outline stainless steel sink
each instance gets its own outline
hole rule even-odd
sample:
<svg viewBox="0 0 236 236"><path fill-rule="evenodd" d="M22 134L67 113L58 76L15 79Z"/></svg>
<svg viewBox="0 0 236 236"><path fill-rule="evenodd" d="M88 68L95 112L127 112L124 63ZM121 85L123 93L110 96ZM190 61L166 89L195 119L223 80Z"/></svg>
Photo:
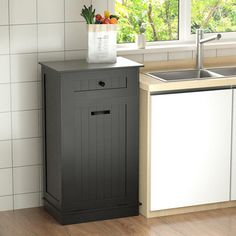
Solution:
<svg viewBox="0 0 236 236"><path fill-rule="evenodd" d="M211 71L215 73L222 74L220 75L227 76L231 76L235 75L236 77L236 67L227 67L223 68L214 68L208 69Z"/></svg>
<svg viewBox="0 0 236 236"><path fill-rule="evenodd" d="M174 82L178 81L191 80L211 77L212 78L216 78L223 77L222 75L212 71L201 69L203 70L180 70L176 71L158 72L150 72L146 74L149 75L156 79L163 81Z"/></svg>

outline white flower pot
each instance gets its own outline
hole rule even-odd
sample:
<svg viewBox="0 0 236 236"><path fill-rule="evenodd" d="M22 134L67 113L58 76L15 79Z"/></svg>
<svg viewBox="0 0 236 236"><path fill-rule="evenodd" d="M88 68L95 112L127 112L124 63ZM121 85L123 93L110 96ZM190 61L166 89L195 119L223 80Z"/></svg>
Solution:
<svg viewBox="0 0 236 236"><path fill-rule="evenodd" d="M146 39L145 34L140 34L136 35L136 45L138 49L144 49L146 45Z"/></svg>

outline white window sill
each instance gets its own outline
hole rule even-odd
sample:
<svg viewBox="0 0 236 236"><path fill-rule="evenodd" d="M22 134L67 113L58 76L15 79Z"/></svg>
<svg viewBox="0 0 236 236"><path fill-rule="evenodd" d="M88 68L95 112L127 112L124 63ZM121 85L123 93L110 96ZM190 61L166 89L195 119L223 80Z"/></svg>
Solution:
<svg viewBox="0 0 236 236"><path fill-rule="evenodd" d="M144 49L137 49L134 44L128 44L125 46L121 48L117 48L118 55L122 56L123 55L128 55L143 54L160 53L169 52L188 51L192 51L196 50L196 46L195 43L176 44L176 43L170 44L172 43L167 43L169 44L155 45L149 45ZM207 43L204 45L205 49L209 49L207 50L214 49L223 49L236 48L236 41L227 41L225 42L221 42Z"/></svg>

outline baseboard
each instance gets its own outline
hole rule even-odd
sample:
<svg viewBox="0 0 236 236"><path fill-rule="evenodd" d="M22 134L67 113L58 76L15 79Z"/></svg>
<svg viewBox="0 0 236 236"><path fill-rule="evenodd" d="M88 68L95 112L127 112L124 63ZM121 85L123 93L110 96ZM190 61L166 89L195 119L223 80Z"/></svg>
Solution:
<svg viewBox="0 0 236 236"><path fill-rule="evenodd" d="M196 212L203 211L220 209L225 208L236 207L236 201L230 201L228 202L222 202L209 204L192 206L179 208L162 210L156 211L148 211L148 214L146 215L142 214L146 217L149 218L166 216L182 214Z"/></svg>
<svg viewBox="0 0 236 236"><path fill-rule="evenodd" d="M86 222L104 220L116 218L126 217L139 215L139 207L138 205L132 206L124 206L113 208L100 209L81 211L62 212L56 208L49 202L45 199L44 206L44 207L48 213L54 217L59 223L64 225L71 224L82 223Z"/></svg>

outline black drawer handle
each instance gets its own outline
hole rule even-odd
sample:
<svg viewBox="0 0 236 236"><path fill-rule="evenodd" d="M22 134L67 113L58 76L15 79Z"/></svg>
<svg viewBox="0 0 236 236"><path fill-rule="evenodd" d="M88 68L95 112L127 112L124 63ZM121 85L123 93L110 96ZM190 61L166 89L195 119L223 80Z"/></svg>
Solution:
<svg viewBox="0 0 236 236"><path fill-rule="evenodd" d="M105 87L105 85L106 85L104 81L99 81L98 83L101 87Z"/></svg>
<svg viewBox="0 0 236 236"><path fill-rule="evenodd" d="M91 114L92 116L97 115L110 114L111 113L110 110L105 110L103 111L95 111L91 112Z"/></svg>

